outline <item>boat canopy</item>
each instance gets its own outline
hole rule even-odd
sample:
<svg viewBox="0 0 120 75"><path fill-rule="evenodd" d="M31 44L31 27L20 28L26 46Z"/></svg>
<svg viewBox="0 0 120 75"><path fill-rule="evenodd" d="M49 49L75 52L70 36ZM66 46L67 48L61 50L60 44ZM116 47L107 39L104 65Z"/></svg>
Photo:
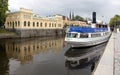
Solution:
<svg viewBox="0 0 120 75"><path fill-rule="evenodd" d="M100 32L104 32L108 31L108 28L93 28L85 27L87 28L79 27L70 27L69 32L73 32L86 33L91 33Z"/></svg>

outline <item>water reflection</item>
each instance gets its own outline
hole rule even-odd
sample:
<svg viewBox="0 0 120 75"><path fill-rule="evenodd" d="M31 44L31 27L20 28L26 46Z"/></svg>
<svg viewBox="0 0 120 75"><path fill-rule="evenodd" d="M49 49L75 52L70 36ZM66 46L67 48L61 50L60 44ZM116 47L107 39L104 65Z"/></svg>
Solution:
<svg viewBox="0 0 120 75"><path fill-rule="evenodd" d="M28 39L18 40L14 40L6 41L5 43L6 53L8 58L10 59L10 58L19 60L20 62L21 60L21 64L24 64L29 62L33 60L33 56L36 54L43 53L41 54L46 53L52 50L52 51L57 53L58 52L60 51L63 46L63 38L56 38L52 37L50 38L44 38L40 39L42 38L34 39Z"/></svg>
<svg viewBox="0 0 120 75"><path fill-rule="evenodd" d="M105 47L107 43L105 43L95 46L87 48L85 48L75 49L71 48L65 52L64 56L65 55L66 62L65 60L65 66L70 70L75 70L82 69L89 66L90 68L89 67L91 73L94 69L97 62L104 51ZM86 73L85 75L87 75Z"/></svg>
<svg viewBox="0 0 120 75"><path fill-rule="evenodd" d="M8 66L9 61L6 56L5 47L5 45L3 44L1 45L0 46L0 75L8 75L9 65Z"/></svg>
<svg viewBox="0 0 120 75"><path fill-rule="evenodd" d="M96 46L87 48L75 49L68 49L70 46L64 44L64 38L62 37L49 37L51 38L46 37L48 38L44 38L26 39L20 39L0 40L0 75L70 75L90 75L90 72L93 71L94 68L96 64L96 62L104 50L106 43ZM65 60L64 58L65 56ZM64 46L66 47L63 47Z"/></svg>

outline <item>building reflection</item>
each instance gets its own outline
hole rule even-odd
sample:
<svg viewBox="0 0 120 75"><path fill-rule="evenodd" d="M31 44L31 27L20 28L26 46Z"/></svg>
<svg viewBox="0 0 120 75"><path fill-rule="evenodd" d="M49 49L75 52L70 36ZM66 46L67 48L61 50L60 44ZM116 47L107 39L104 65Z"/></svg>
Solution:
<svg viewBox="0 0 120 75"><path fill-rule="evenodd" d="M65 60L65 66L70 70L82 69L89 66L90 68L89 72L90 71L91 73L94 69L96 65L96 64L98 61L100 57L104 51L105 48L107 43L105 43L95 46L87 48L85 48L75 49L71 48L65 52L64 56L65 55L66 62Z"/></svg>
<svg viewBox="0 0 120 75"><path fill-rule="evenodd" d="M28 39L17 40L7 41L5 45L7 56L9 58L18 59L16 60L21 61L21 65L22 64L28 63L33 60L33 56L36 54L42 53L46 53L51 50L56 53L60 52L60 50L62 50L63 43L64 39L61 37L57 38L51 37L47 38L42 38Z"/></svg>

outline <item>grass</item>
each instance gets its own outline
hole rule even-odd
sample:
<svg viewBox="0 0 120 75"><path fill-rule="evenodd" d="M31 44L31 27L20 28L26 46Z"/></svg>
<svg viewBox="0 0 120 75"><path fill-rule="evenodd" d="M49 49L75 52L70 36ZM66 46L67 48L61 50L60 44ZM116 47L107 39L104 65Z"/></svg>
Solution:
<svg viewBox="0 0 120 75"><path fill-rule="evenodd" d="M13 34L13 32L8 31L5 29L0 29L0 34Z"/></svg>

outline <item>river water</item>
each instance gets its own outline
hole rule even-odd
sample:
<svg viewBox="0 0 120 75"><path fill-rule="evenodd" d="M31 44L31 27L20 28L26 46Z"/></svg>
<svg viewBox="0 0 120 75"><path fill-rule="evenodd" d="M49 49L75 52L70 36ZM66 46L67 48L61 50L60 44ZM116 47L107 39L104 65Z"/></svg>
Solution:
<svg viewBox="0 0 120 75"><path fill-rule="evenodd" d="M17 39L8 39L0 40L0 75L90 75L94 70L94 69L96 66L100 57L104 51L105 47L107 43L103 43L103 44L92 47L85 48L81 48L73 49L68 45L64 42L64 37L47 37L45 38L35 38Z"/></svg>

